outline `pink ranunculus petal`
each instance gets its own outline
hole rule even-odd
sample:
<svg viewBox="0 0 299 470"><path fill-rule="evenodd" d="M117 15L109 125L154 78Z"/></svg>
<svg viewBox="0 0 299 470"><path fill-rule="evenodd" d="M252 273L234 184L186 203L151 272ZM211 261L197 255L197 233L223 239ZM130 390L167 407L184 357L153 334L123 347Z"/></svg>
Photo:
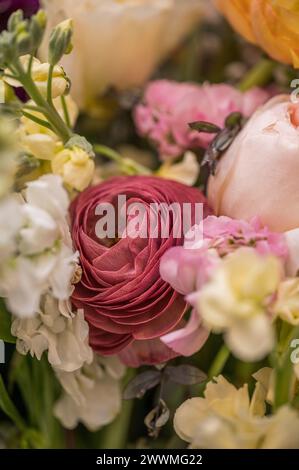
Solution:
<svg viewBox="0 0 299 470"><path fill-rule="evenodd" d="M209 331L202 326L199 315L193 310L191 316L186 326L165 335L160 338L162 342L179 355L190 356L200 350L205 343L209 335Z"/></svg>
<svg viewBox="0 0 299 470"><path fill-rule="evenodd" d="M123 349L118 355L122 362L128 366L136 368L145 365L153 365L166 362L178 356L178 354L162 342L160 339L156 338L157 339L134 341Z"/></svg>

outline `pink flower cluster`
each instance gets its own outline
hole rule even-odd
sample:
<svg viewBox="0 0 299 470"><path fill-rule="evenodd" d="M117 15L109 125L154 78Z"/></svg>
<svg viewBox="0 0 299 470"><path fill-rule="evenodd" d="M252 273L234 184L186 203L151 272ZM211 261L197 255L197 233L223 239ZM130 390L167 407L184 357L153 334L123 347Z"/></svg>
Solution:
<svg viewBox="0 0 299 470"><path fill-rule="evenodd" d="M188 149L199 147L206 148L213 137L211 134L200 133L189 128L188 123L199 120L211 122L222 127L227 116L232 112L239 111L248 117L262 104L269 98L269 93L259 88L254 88L247 92L243 93L226 84L202 85L202 86L190 83L180 83L164 80L150 82L146 89L143 100L135 109L134 114L135 124L140 135L148 138L156 145L162 159L179 156Z"/></svg>
<svg viewBox="0 0 299 470"><path fill-rule="evenodd" d="M193 243L185 240L184 246L171 248L166 252L161 261L160 268L160 273L163 279L170 283L175 290L185 295L199 289L208 278L212 269L220 258L239 248L246 246L254 248L261 254L272 254L280 258L285 261L288 255L288 248L284 234L272 232L266 227L261 225L257 217L248 222L241 220L236 220L223 216L219 217L211 215L204 219L200 226L194 226L191 231L195 232L199 230L202 231L202 241ZM199 238L191 234L186 234L186 240Z"/></svg>
<svg viewBox="0 0 299 470"><path fill-rule="evenodd" d="M288 256L288 247L286 238L284 234L271 232L267 227L262 226L256 217L249 222L224 217L208 216L200 226L194 226L192 231L202 231L203 236L201 241L193 244L188 241L181 247L172 247L162 257L160 265L160 272L162 279L168 282L177 292L186 296L186 300L192 305L193 301L201 287L209 280L213 271L221 261L222 257L241 247L248 246L254 248L262 255L269 254L279 257L284 263ZM186 355L191 355L202 347L208 336L206 331L201 324L200 316L193 311L188 324L183 328L164 336L160 339L170 348L179 354ZM187 234L186 239L194 238Z"/></svg>

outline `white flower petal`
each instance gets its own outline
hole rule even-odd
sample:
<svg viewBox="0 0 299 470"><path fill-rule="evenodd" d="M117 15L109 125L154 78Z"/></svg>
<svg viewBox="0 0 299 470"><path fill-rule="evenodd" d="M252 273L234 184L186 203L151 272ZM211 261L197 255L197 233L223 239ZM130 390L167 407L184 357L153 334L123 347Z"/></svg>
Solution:
<svg viewBox="0 0 299 470"><path fill-rule="evenodd" d="M227 344L234 354L240 359L246 361L257 361L262 359L273 349L275 341L273 328L270 319L264 315L258 315L245 321L241 321L235 324L226 332L225 337Z"/></svg>

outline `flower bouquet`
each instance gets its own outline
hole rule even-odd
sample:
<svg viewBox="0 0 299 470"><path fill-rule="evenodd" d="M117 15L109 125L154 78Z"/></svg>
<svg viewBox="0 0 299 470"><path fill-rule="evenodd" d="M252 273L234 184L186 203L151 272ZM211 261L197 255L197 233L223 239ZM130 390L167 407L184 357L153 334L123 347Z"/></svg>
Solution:
<svg viewBox="0 0 299 470"><path fill-rule="evenodd" d="M297 68L299 64L299 9L297 1L247 0L86 0L0 1L0 443L0 448L43 449L183 449L299 449L299 117Z"/></svg>

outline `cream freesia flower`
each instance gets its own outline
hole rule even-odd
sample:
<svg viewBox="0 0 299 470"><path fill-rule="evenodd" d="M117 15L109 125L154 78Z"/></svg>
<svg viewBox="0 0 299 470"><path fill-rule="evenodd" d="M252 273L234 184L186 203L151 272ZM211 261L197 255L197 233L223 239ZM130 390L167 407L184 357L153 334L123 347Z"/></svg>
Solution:
<svg viewBox="0 0 299 470"><path fill-rule="evenodd" d="M252 375L256 381L256 385L252 396L251 403L251 411L255 414L262 416L266 413L266 402L272 405L274 400L275 384L275 370L269 367L265 367L259 370Z"/></svg>
<svg viewBox="0 0 299 470"><path fill-rule="evenodd" d="M41 94L45 97L47 96L47 88L50 65L49 63L42 63L36 58L34 58L32 64L31 75L34 82ZM66 91L68 86L68 82L64 71L62 67L58 65L55 65L52 75L52 97L56 98L63 95ZM29 64L30 59L30 55L25 55L20 58L21 63L26 71ZM12 86L21 86L20 82L15 79L9 78L3 78L7 83ZM7 70L8 75L10 70Z"/></svg>
<svg viewBox="0 0 299 470"><path fill-rule="evenodd" d="M266 305L267 298L273 294L278 287L281 275L281 266L279 260L271 256L262 257L252 248L242 248L227 256L215 271L211 279L200 291L197 296L197 309L203 320L204 324L214 332L224 332L226 342L234 354L242 360L256 361L260 359L270 352L274 345L274 335L270 318L267 314Z"/></svg>
<svg viewBox="0 0 299 470"><path fill-rule="evenodd" d="M279 287L276 301L273 307L273 312L277 315L283 320L292 325L297 326L299 325L299 278L290 278L282 282Z"/></svg>
<svg viewBox="0 0 299 470"><path fill-rule="evenodd" d="M74 429L80 421L91 431L95 431L108 424L115 419L121 408L121 395L120 380L124 374L125 368L120 362L117 357L104 358L99 356L94 356L92 364L86 364L80 369L72 373L64 372L56 370L56 375L65 391L56 403L54 409L54 414L61 422L66 429Z"/></svg>
<svg viewBox="0 0 299 470"><path fill-rule="evenodd" d="M227 381L224 377L220 376L206 386L204 398L192 398L183 403L176 412L174 419L174 428L178 435L184 440L190 443L190 448L253 449L299 448L299 414L288 406L281 407L273 416L264 416L265 408L262 404L264 403L265 393L259 395L260 403L257 407L256 396L253 404L249 397L247 384L238 389Z"/></svg>
<svg viewBox="0 0 299 470"><path fill-rule="evenodd" d="M51 163L53 173L61 176L65 184L71 188L73 188L78 191L83 191L91 182L93 178L95 170L95 165L94 161L86 151L79 147L74 146L73 148L66 148L57 153L52 160Z"/></svg>
<svg viewBox="0 0 299 470"><path fill-rule="evenodd" d="M69 301L58 301L49 295L45 295L41 302L40 308L34 318L26 319L15 318L12 324L12 334L17 337L16 347L18 352L22 354L29 354L40 360L44 352L48 352L48 360L52 367L65 372L72 372L82 367L84 363L91 363L93 356L92 351L88 343L89 339L89 330L88 325L84 319L83 311L72 312Z"/></svg>
<svg viewBox="0 0 299 470"><path fill-rule="evenodd" d="M202 0L82 0L78 3L71 0L43 0L43 5L48 15L48 32L62 20L71 17L74 22L73 52L68 56L64 57L62 63L72 81L72 93L79 106L89 112L95 107L97 98L111 86L121 90L141 85L148 79L160 62L167 57L198 22L202 14ZM41 56L47 58L47 42L45 41L41 51Z"/></svg>

